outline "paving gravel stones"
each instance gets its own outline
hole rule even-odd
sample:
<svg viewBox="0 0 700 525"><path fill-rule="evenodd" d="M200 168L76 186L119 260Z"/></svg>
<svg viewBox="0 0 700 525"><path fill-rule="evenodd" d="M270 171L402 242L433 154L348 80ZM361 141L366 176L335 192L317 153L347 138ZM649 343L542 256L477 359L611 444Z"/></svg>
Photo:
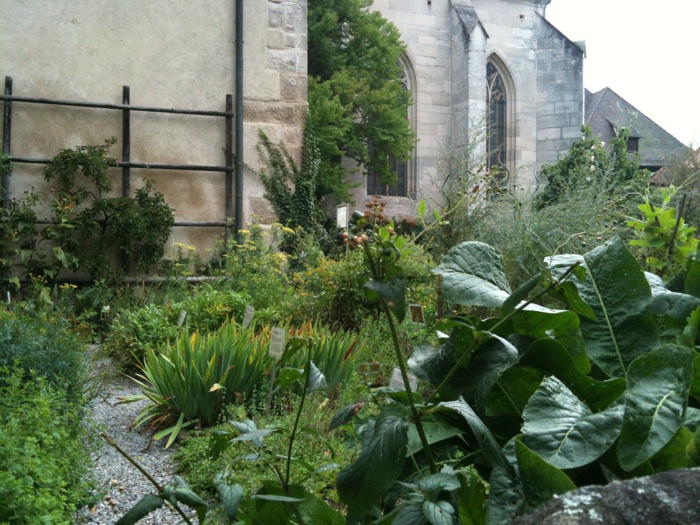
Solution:
<svg viewBox="0 0 700 525"><path fill-rule="evenodd" d="M131 431L129 427L137 415L145 407L146 401L124 404L118 404L120 397L140 394L140 389L134 381L125 377L106 372L103 363L92 405L94 423L116 441L118 445L147 470L159 484L165 484L173 479L173 467L171 461L172 449L164 450L165 440L152 443L149 448L150 432ZM77 520L79 524L111 525L145 495L156 493L153 485L109 444L105 443L94 457L95 462L94 473L104 495L100 502L91 508L82 510ZM139 521L139 525L173 525L182 523L182 518L171 508L167 505Z"/></svg>

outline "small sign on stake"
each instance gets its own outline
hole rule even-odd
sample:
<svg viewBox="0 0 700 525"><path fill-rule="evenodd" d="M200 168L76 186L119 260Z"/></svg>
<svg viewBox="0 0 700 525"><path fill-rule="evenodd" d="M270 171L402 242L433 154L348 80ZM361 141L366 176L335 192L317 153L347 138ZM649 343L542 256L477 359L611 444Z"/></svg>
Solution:
<svg viewBox="0 0 700 525"><path fill-rule="evenodd" d="M244 319L243 320L242 327L245 328L249 327L253 320L255 312L254 308L250 305L247 305L245 311Z"/></svg>
<svg viewBox="0 0 700 525"><path fill-rule="evenodd" d="M177 321L177 326L181 326L184 324L187 314L186 310L182 309L184 310L181 310Z"/></svg>
<svg viewBox="0 0 700 525"><path fill-rule="evenodd" d="M389 386L395 388L402 390L406 390L405 389L400 369L398 367L394 367L392 373ZM417 390L418 382L417 377L409 373L408 375L409 383L411 390L415 392Z"/></svg>
<svg viewBox="0 0 700 525"><path fill-rule="evenodd" d="M340 229L348 229L348 204L337 205L336 227Z"/></svg>
<svg viewBox="0 0 700 525"><path fill-rule="evenodd" d="M416 304L409 304L409 310L411 315L411 319L413 323L421 324L425 324L423 308L422 305Z"/></svg>
<svg viewBox="0 0 700 525"><path fill-rule="evenodd" d="M284 352L285 347L286 331L282 328L276 327L272 329L269 350L269 354L276 359L280 359Z"/></svg>

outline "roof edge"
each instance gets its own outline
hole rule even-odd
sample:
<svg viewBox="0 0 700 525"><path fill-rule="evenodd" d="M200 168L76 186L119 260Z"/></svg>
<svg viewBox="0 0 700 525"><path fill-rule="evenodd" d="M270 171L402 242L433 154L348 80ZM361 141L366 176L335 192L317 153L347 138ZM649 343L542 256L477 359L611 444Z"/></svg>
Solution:
<svg viewBox="0 0 700 525"><path fill-rule="evenodd" d="M449 0L451 5L458 17L467 34L471 35L474 29L478 26L480 27L486 37L489 38L488 32L487 32L473 6L465 4L456 4L453 0Z"/></svg>
<svg viewBox="0 0 700 525"><path fill-rule="evenodd" d="M535 10L535 14L541 18L548 26L554 30L572 46L576 48L583 54L584 58L586 57L586 46L585 41L574 41L571 39L553 24L543 15L536 11Z"/></svg>

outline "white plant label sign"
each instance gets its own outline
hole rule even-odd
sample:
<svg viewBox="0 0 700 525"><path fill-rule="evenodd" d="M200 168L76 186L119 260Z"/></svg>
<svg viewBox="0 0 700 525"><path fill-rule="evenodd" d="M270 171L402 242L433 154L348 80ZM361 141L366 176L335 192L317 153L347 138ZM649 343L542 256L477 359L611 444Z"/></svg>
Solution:
<svg viewBox="0 0 700 525"><path fill-rule="evenodd" d="M280 359L283 355L285 346L286 332L283 328L276 327L272 328L270 344L269 349L269 354L276 359Z"/></svg>
<svg viewBox="0 0 700 525"><path fill-rule="evenodd" d="M392 373L389 386L395 388L403 390L405 389L400 369L398 367L394 367ZM408 376L410 388L414 393L417 389L418 381L417 377L409 373Z"/></svg>
<svg viewBox="0 0 700 525"><path fill-rule="evenodd" d="M345 203L344 205L338 205L337 208L336 227L342 229L348 229L348 207Z"/></svg>
<svg viewBox="0 0 700 525"><path fill-rule="evenodd" d="M254 308L250 305L247 305L245 311L244 319L243 320L242 327L245 328L249 327L254 317L255 312Z"/></svg>

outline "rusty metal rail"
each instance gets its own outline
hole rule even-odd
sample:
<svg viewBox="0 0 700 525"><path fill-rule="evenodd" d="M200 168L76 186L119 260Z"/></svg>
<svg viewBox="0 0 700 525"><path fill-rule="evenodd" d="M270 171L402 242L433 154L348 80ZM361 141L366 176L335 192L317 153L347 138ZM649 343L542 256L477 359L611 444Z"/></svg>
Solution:
<svg viewBox="0 0 700 525"><path fill-rule="evenodd" d="M201 172L220 172L225 174L225 198L224 221L177 221L174 226L201 227L226 227L226 238L230 236L229 228L236 230L240 227L229 220L233 218L233 178L234 174L233 155L233 95L226 94L225 111L213 111L130 105L130 86L122 86L122 104L77 101L31 97L13 95L13 78L8 76L5 79L4 93L0 97L4 104L2 150L9 158L10 162L32 164L49 164L52 159L11 156L12 104L17 103L52 105L122 111L122 161L117 161L117 166L122 169L122 196L129 197L131 192L131 169L150 169ZM131 162L131 112L145 112L223 118L225 122L225 148L223 165L197 165L138 162ZM2 181L3 205L8 206L10 191L10 174L3 174Z"/></svg>

